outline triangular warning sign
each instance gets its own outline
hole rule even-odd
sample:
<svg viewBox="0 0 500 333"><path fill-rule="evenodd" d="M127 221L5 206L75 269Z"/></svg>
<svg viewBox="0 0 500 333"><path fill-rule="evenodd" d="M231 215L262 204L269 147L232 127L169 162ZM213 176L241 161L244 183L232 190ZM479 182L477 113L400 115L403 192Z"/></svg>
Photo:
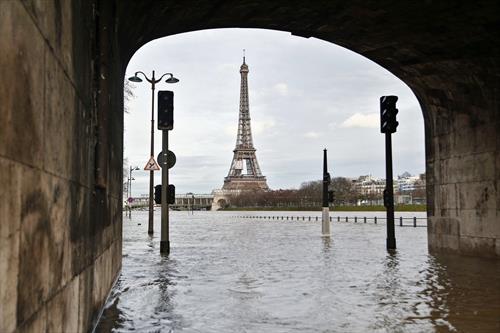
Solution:
<svg viewBox="0 0 500 333"><path fill-rule="evenodd" d="M151 156L144 168L144 170L149 171L156 171L161 169L155 160L153 156Z"/></svg>

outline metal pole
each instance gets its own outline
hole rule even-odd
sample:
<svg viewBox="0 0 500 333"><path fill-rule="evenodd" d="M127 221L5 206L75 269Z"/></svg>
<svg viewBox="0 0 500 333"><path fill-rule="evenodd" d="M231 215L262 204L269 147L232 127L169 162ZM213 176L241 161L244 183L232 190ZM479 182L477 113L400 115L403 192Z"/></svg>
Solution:
<svg viewBox="0 0 500 333"><path fill-rule="evenodd" d="M394 208L393 185L392 155L392 150L391 133L385 133L385 139L386 161L386 190L388 194L388 206L386 207L387 211L387 233L386 246L388 250L392 249L396 249L395 229L394 224Z"/></svg>
<svg viewBox="0 0 500 333"><path fill-rule="evenodd" d="M148 234L153 234L153 228L154 218L153 214L154 210L153 202L154 184L154 171L150 169L150 175L149 198L149 211L148 230ZM152 77L151 81L152 94L151 117L151 137L150 156L154 156L154 103L155 79L155 71L152 71Z"/></svg>
<svg viewBox="0 0 500 333"><path fill-rule="evenodd" d="M323 164L323 194L322 217L322 236L330 236L329 210L328 193L328 189L330 182L330 177L328 173L327 166L327 151L328 150L324 149Z"/></svg>
<svg viewBox="0 0 500 333"><path fill-rule="evenodd" d="M162 130L162 147L163 159L162 168L161 205L161 232L160 249L160 253L168 255L170 251L169 232L169 207L167 198L168 190L169 177L168 172L168 165L167 161L168 151L168 130Z"/></svg>
<svg viewBox="0 0 500 333"><path fill-rule="evenodd" d="M129 218L131 218L131 212L132 208L131 206L131 202L128 202L128 198L132 197L132 189L131 191L132 183L132 168L130 165L129 178L129 194L127 200L129 208Z"/></svg>

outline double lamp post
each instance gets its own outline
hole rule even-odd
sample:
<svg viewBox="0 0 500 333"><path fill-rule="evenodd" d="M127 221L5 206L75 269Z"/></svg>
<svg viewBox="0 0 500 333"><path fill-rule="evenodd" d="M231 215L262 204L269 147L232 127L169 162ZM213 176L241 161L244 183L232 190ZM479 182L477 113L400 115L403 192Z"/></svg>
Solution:
<svg viewBox="0 0 500 333"><path fill-rule="evenodd" d="M136 72L132 77L128 78L128 80L134 82L139 83L143 81L137 74L141 74L151 85L152 93L151 97L152 101L151 108L151 135L150 156L154 159L154 113L155 85L161 81L163 77L168 76L168 78L164 81L167 83L175 83L179 82L179 79L175 78L172 73L165 73L158 79L155 78L155 72L153 69L151 78L148 78L146 74L141 71ZM153 234L153 220L154 222L153 213L153 209L154 177L154 171L150 169L149 203L148 234Z"/></svg>

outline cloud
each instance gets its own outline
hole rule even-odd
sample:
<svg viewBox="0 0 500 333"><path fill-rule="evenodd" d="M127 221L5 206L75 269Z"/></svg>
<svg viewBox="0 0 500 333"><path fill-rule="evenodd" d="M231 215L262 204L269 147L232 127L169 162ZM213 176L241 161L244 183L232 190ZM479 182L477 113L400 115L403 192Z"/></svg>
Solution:
<svg viewBox="0 0 500 333"><path fill-rule="evenodd" d="M287 96L288 94L288 85L285 83L278 83L274 85L273 88L276 92L282 96Z"/></svg>
<svg viewBox="0 0 500 333"><path fill-rule="evenodd" d="M228 136L236 138L237 134L238 126L237 124L232 124L234 125L228 125L224 127L224 133Z"/></svg>
<svg viewBox="0 0 500 333"><path fill-rule="evenodd" d="M317 132L311 131L306 133L303 136L307 138L314 139L319 138L322 134Z"/></svg>
<svg viewBox="0 0 500 333"><path fill-rule="evenodd" d="M264 120L253 120L252 118L252 122L251 125L253 133L258 134L260 134L269 129L274 127L275 125L275 121L272 117Z"/></svg>
<svg viewBox="0 0 500 333"><path fill-rule="evenodd" d="M343 122L339 125L344 128L375 128L379 126L379 116L377 113L363 114L359 113L355 113L355 114L348 118Z"/></svg>

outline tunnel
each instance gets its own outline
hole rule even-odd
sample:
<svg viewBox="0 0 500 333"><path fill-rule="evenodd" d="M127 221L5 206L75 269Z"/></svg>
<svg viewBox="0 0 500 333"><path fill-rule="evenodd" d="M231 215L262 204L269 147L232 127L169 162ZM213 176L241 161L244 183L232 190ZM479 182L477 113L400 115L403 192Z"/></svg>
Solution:
<svg viewBox="0 0 500 333"><path fill-rule="evenodd" d="M87 331L92 329L121 267L123 123L123 80L128 62L136 50L153 39L180 33L215 28L257 28L286 31L304 38L314 37L345 47L381 65L406 83L416 95L424 113L425 135L429 250L471 256L500 258L500 113L499 106L500 84L500 4L496 1L425 1L411 2L343 0L323 1L204 0L192 1L73 0L48 2L31 0L0 1L1 65L3 75L0 84L0 184L1 188L0 225L0 302L1 306L0 331Z"/></svg>

